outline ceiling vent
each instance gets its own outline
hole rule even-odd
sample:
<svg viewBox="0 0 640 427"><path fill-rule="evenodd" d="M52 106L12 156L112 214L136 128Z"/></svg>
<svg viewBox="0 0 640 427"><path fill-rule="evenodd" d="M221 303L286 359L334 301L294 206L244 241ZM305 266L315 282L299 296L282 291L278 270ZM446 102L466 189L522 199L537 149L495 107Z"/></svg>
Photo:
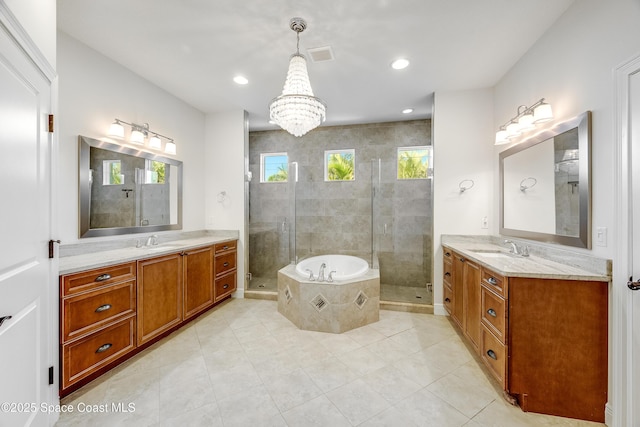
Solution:
<svg viewBox="0 0 640 427"><path fill-rule="evenodd" d="M323 47L307 49L307 51L313 62L319 62L330 61L334 60L334 56L332 50L330 46Z"/></svg>

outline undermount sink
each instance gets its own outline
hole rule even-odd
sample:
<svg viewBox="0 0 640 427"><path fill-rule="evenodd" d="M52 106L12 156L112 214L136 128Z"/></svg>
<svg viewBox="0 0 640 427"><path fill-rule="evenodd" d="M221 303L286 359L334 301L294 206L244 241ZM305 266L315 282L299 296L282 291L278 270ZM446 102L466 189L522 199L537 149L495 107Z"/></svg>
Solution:
<svg viewBox="0 0 640 427"><path fill-rule="evenodd" d="M181 246L175 245L154 245L150 246L143 246L142 249L149 251L163 251L168 250L177 249L181 248Z"/></svg>
<svg viewBox="0 0 640 427"><path fill-rule="evenodd" d="M477 250L471 250L471 252L473 252L483 257L500 258L511 258L515 256L514 254L509 253L496 249L479 249Z"/></svg>

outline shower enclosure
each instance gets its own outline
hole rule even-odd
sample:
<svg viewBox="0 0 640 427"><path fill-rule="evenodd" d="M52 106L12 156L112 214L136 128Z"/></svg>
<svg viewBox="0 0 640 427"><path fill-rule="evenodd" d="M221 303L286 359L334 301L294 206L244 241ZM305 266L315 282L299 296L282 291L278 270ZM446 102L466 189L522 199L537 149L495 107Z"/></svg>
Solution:
<svg viewBox="0 0 640 427"><path fill-rule="evenodd" d="M401 146L430 145L430 120L370 125L344 126L318 129L306 136L303 143L281 131L251 132L249 146L250 169L254 178L249 184L249 291L276 291L277 271L288 264L307 257L322 254L341 254L358 256L368 261L372 267L380 269L381 300L432 305L431 289L432 265L432 179L398 179L397 149ZM348 149L355 153L354 177L348 180L334 182L326 178L324 159L327 152ZM260 178L262 153L287 153L287 182L267 182Z"/></svg>

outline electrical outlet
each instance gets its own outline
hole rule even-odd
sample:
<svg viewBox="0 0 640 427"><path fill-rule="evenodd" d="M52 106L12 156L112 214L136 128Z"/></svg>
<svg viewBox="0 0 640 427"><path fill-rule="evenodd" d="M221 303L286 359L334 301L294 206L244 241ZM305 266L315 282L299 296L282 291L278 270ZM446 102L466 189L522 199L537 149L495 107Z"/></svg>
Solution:
<svg viewBox="0 0 640 427"><path fill-rule="evenodd" d="M489 217L485 216L481 219L481 228L484 229L488 229L488 218Z"/></svg>
<svg viewBox="0 0 640 427"><path fill-rule="evenodd" d="M596 229L595 244L598 246L606 247L607 245L607 228L605 227L597 227Z"/></svg>

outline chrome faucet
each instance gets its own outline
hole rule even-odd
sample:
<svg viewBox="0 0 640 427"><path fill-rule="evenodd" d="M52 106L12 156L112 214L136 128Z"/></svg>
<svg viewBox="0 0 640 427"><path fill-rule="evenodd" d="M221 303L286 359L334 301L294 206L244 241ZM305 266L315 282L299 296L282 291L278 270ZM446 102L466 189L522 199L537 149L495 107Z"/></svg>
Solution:
<svg viewBox="0 0 640 427"><path fill-rule="evenodd" d="M306 270L304 271L309 273L309 277L308 280L311 281L315 281L315 278L311 269L304 269Z"/></svg>
<svg viewBox="0 0 640 427"><path fill-rule="evenodd" d="M332 270L332 272L331 270L327 279L327 282L332 282L334 281L333 276L334 273L336 273L336 270Z"/></svg>
<svg viewBox="0 0 640 427"><path fill-rule="evenodd" d="M322 263L319 270L318 277L318 281L322 282L322 281L326 280L324 278L324 269L326 268L326 264L324 263Z"/></svg>
<svg viewBox="0 0 640 427"><path fill-rule="evenodd" d="M517 254L515 255L520 255L520 251L518 245L514 242L510 240L506 239L508 240L504 240L504 244L512 245L511 246L510 253Z"/></svg>
<svg viewBox="0 0 640 427"><path fill-rule="evenodd" d="M154 234L154 235L149 236L146 242L146 246L156 245L158 244L157 240L158 236Z"/></svg>

